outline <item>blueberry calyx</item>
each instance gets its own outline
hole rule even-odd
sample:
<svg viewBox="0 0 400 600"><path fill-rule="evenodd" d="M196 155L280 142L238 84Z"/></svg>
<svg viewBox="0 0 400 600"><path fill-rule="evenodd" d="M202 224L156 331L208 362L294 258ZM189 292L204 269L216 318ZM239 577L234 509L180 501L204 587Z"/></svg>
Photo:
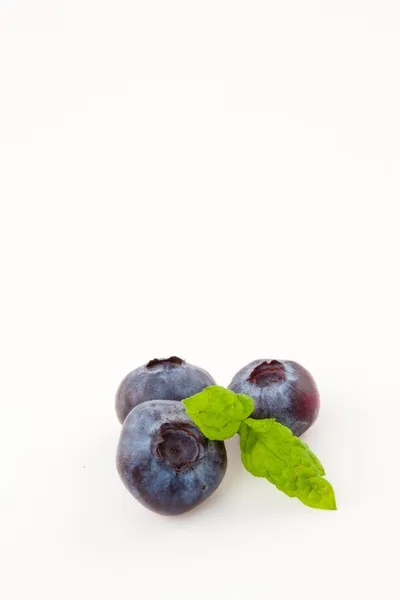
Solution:
<svg viewBox="0 0 400 600"><path fill-rule="evenodd" d="M284 365L280 362L276 360L266 360L257 365L250 374L248 381L252 382L262 388L272 383L277 383L286 380Z"/></svg>
<svg viewBox="0 0 400 600"><path fill-rule="evenodd" d="M151 360L146 364L146 368L150 369L156 366L161 365L165 365L178 366L184 364L184 360L176 356L172 356L166 359L158 359L156 358Z"/></svg>
<svg viewBox="0 0 400 600"><path fill-rule="evenodd" d="M186 424L171 424L167 423L160 427L160 434L155 444L153 451L156 457L166 461L168 465L178 473L201 459L205 455L204 438L197 435L191 427Z"/></svg>

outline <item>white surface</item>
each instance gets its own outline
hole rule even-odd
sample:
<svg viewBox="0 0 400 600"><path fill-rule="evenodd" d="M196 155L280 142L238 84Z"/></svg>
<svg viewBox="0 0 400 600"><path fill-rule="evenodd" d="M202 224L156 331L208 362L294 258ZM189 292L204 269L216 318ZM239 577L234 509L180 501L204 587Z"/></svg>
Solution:
<svg viewBox="0 0 400 600"><path fill-rule="evenodd" d="M0 0L0 169L2 290L1 297L1 506L0 595L6 599L129 599L279 598L396 597L399 523L399 299L400 86L400 15L398 1L188 1ZM314 373L323 399L320 418L304 438L319 456L336 491L339 509L336 513L313 511L247 474L240 465L236 439L228 443L229 471L219 491L197 510L181 518L163 518L146 511L131 498L118 479L113 460L120 428L113 409L115 388L127 371L152 357L177 354L208 369L223 386L243 364L257 357L294 358Z"/></svg>

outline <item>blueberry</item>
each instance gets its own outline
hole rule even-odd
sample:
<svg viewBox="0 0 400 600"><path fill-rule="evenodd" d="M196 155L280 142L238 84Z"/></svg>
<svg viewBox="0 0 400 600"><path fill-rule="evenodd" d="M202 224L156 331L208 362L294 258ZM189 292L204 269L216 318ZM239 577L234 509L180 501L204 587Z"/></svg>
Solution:
<svg viewBox="0 0 400 600"><path fill-rule="evenodd" d="M173 356L167 359L155 359L129 373L122 381L116 395L116 412L119 420L122 424L126 417L134 407L144 402L155 399L174 400L180 401L201 391L206 387L216 383L209 373L202 369L192 365L177 357Z"/></svg>
<svg viewBox="0 0 400 600"><path fill-rule="evenodd" d="M236 373L228 387L236 393L245 393L252 397L254 402L254 411L251 417L257 419L272 418L291 429L295 436L299 436L307 430L316 419L319 411L319 394L314 380L309 372L299 364L293 361L281 360L266 360L262 359L253 361Z"/></svg>
<svg viewBox="0 0 400 600"><path fill-rule="evenodd" d="M209 440L204 437L188 416L182 403L174 401L152 400L139 405L130 412L123 425L117 452L117 468L123 482L132 495L147 508L164 515L177 515L190 510L207 498L215 491L223 479L227 466L226 450L223 442Z"/></svg>

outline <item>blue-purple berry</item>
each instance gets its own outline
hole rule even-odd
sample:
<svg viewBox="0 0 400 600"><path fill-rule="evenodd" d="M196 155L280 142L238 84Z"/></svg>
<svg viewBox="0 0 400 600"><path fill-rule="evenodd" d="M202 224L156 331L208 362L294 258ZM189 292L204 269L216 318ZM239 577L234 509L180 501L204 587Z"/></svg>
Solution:
<svg viewBox="0 0 400 600"><path fill-rule="evenodd" d="M260 359L251 362L236 373L228 387L233 391L251 396L254 402L254 411L251 417L257 419L274 418L279 422L291 429L295 436L299 436L307 430L317 418L320 404L318 389L314 380L309 372L299 364L293 361L283 360Z"/></svg>
<svg viewBox="0 0 400 600"><path fill-rule="evenodd" d="M139 405L131 411L125 420L121 432L117 455L117 468L123 482L132 495L147 508L163 515L176 515L189 511L207 498L217 489L225 474L227 466L227 458L224 443L206 439L188 416L183 403L167 400L152 400Z"/></svg>
<svg viewBox="0 0 400 600"><path fill-rule="evenodd" d="M126 417L132 409L141 403L156 399L180 401L201 391L207 386L215 385L215 381L208 372L201 368L190 364L178 357L173 356L167 359L154 359L129 373L122 381L117 391L115 405L119 421L123 423Z"/></svg>

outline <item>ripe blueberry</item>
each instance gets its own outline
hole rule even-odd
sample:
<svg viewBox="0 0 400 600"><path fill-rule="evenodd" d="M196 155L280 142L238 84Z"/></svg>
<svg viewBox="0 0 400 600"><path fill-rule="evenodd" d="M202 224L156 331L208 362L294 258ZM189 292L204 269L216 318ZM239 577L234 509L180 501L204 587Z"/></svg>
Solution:
<svg viewBox="0 0 400 600"><path fill-rule="evenodd" d="M174 401L152 400L139 405L131 411L125 420L121 432L117 455L117 468L123 482L132 495L147 508L164 515L177 515L188 511L210 496L217 488L225 475L227 464L226 452L224 442L207 440L190 419L182 403Z"/></svg>
<svg viewBox="0 0 400 600"><path fill-rule="evenodd" d="M254 411L251 417L257 419L272 418L291 429L294 435L299 436L307 430L316 419L319 411L319 394L314 380L309 372L299 364L293 361L281 360L266 360L262 359L253 361L236 373L228 387L235 392L247 394L253 398L254 404Z"/></svg>
<svg viewBox="0 0 400 600"><path fill-rule="evenodd" d="M177 357L173 356L167 359L154 359L129 373L122 381L117 391L115 404L117 416L122 424L126 417L133 408L144 402L155 399L174 400L179 401L198 393L208 386L215 385L214 379L204 370L188 363Z"/></svg>

